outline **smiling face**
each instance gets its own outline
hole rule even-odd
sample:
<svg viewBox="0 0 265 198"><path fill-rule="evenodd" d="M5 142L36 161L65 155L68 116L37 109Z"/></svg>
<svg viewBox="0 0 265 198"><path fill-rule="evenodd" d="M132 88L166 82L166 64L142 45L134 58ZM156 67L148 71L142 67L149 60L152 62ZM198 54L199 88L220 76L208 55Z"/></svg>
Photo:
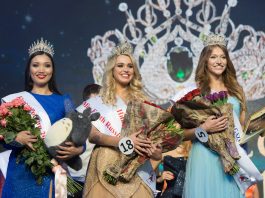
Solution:
<svg viewBox="0 0 265 198"><path fill-rule="evenodd" d="M134 76L134 66L129 56L123 55L121 55L117 57L115 65L113 69L113 76L117 84L123 87L126 87L130 83Z"/></svg>
<svg viewBox="0 0 265 198"><path fill-rule="evenodd" d="M219 47L214 47L209 57L207 62L207 66L210 76L220 77L223 73L225 70L227 66L227 59L225 54L223 50Z"/></svg>
<svg viewBox="0 0 265 198"><path fill-rule="evenodd" d="M53 72L53 67L51 59L46 55L44 54L42 55L38 55L33 58L32 59L30 65L30 75L33 82L33 87L43 87L48 86L48 82L49 82L52 76Z"/></svg>

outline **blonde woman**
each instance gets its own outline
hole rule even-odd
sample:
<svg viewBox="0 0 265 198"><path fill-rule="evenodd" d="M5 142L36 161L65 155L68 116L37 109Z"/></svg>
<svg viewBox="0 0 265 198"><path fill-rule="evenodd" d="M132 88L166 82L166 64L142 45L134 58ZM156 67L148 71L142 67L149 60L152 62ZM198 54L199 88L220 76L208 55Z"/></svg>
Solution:
<svg viewBox="0 0 265 198"><path fill-rule="evenodd" d="M132 48L127 42L119 44L113 51L108 60L103 79L102 87L99 96L86 101L77 109L80 111L90 106L92 110L100 112L102 117L97 121L93 122L93 125L89 140L97 145L103 145L117 147L120 140L120 135L124 114L125 114L128 102L135 100L144 101L146 98L142 90L141 76L137 67L136 62L132 55ZM101 147L94 150L91 156L90 163L87 172L86 182L84 188L83 197L114 197L153 197L155 190L155 174L149 160L141 166L133 179L128 183L117 182L119 183L114 186L110 184L103 179L103 172L105 169L106 165L112 162L117 158L118 154L114 148ZM130 136L130 137L134 143L136 152L140 155L144 153L148 154L151 159L160 160L162 156L161 153L161 146L153 144L148 140L144 140L136 137L141 132L137 132Z"/></svg>

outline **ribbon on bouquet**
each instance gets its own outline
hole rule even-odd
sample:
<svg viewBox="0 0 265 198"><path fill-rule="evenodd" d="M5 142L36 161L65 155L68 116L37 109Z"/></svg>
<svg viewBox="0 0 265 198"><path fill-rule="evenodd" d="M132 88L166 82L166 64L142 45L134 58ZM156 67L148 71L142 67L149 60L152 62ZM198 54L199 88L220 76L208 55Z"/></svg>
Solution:
<svg viewBox="0 0 265 198"><path fill-rule="evenodd" d="M250 159L247 154L245 150L240 146L239 142L241 137L242 137L243 131L239 120L235 112L233 112L234 117L235 133L236 146L239 154L241 156L239 160L236 161L240 168L239 171L235 174L233 176L237 184L240 189L241 193L245 193L246 190L252 185L256 183L263 180L263 177L254 164Z"/></svg>
<svg viewBox="0 0 265 198"><path fill-rule="evenodd" d="M52 160L52 164L56 165L52 168L52 170L55 175L55 180L54 178L55 184L55 198L67 198L67 174L65 170L63 169L61 165L57 165L59 164L54 160Z"/></svg>

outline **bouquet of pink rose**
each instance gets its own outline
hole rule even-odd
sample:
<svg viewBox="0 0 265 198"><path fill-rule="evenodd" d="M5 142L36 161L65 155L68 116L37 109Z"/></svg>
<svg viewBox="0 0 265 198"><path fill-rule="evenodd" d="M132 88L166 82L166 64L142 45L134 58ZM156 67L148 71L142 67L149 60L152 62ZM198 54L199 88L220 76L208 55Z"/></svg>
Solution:
<svg viewBox="0 0 265 198"><path fill-rule="evenodd" d="M239 171L239 167L236 162L240 157L235 144L234 129L234 122L232 105L227 102L228 97L227 92L223 91L203 96L198 88L185 95L185 96L175 103L170 112L174 115L177 122L180 123L183 128L194 128L200 126L209 116L213 115L219 117L223 115L227 116L228 120L228 127L226 130L216 133L212 133L208 134L208 140L206 144L208 147L219 154L224 168L224 171L232 175Z"/></svg>
<svg viewBox="0 0 265 198"><path fill-rule="evenodd" d="M37 115L30 115L31 107L24 102L22 98L17 98L9 102L3 103L0 107L0 124L1 122L0 130L0 134L3 138L6 144L8 144L14 140L18 132L23 131L30 131L33 135L37 136L38 140L37 142L33 144L35 151L33 152L29 149L25 147L21 151L17 157L17 164L22 160L24 160L26 164L30 169L35 176L38 184L41 184L43 176L47 173L47 169L51 169L52 165L50 161L51 159L49 155L46 151L45 145L40 136L40 129L36 125L39 118Z"/></svg>
<svg viewBox="0 0 265 198"><path fill-rule="evenodd" d="M23 161L29 168L34 175L38 184L41 184L44 176L47 174L48 170L52 168L53 166L50 155L49 155L41 135L40 128L36 125L39 121L38 115L34 115L31 113L32 109L22 98L18 97L11 101L12 102L7 102L0 105L0 137L8 144L15 140L17 134L22 131L30 131L33 136L34 134L37 138L37 142L33 143L34 152L30 149L28 147L24 147L19 153L17 157L17 163ZM80 189L80 185L68 177L67 180L67 188L69 192L73 193Z"/></svg>

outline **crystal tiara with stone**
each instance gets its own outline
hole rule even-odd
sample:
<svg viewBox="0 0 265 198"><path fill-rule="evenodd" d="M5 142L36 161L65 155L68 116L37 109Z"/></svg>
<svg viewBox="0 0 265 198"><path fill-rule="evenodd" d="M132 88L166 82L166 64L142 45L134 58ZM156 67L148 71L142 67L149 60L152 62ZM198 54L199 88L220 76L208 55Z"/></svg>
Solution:
<svg viewBox="0 0 265 198"><path fill-rule="evenodd" d="M206 36L203 42L203 43L205 47L211 45L219 45L226 46L227 44L226 38L223 36L224 35L211 33L207 36Z"/></svg>
<svg viewBox="0 0 265 198"><path fill-rule="evenodd" d="M112 49L111 53L109 57L110 58L117 55L118 57L118 55L127 54L131 54L133 53L133 49L131 45L131 43L130 45L127 41L123 41L120 43Z"/></svg>
<svg viewBox="0 0 265 198"><path fill-rule="evenodd" d="M51 44L46 40L44 41L42 37L39 42L39 40L38 40L31 45L28 51L29 55L30 56L36 52L41 51L47 53L53 57L54 53L53 45Z"/></svg>

